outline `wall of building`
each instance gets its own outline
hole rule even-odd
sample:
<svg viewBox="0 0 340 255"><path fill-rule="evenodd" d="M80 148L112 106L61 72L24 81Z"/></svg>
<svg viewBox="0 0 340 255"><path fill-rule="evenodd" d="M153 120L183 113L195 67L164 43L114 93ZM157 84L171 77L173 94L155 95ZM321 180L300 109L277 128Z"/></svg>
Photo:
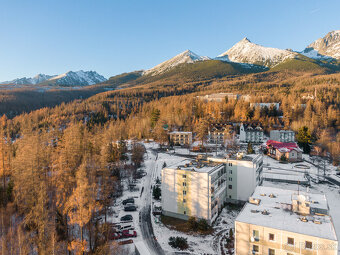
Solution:
<svg viewBox="0 0 340 255"><path fill-rule="evenodd" d="M270 248L275 250L275 255L299 254L314 255L336 255L338 248L338 242L317 237L279 230L276 229L235 221L235 251L237 255L260 254L269 254L268 250ZM255 240L253 237L253 230L259 230L259 239ZM313 249L305 249L305 243L307 241L312 242ZM295 245L287 245L288 237L294 238ZM257 245L259 248L259 253L252 253L253 245ZM274 241L269 240L269 234L274 234Z"/></svg>
<svg viewBox="0 0 340 255"><path fill-rule="evenodd" d="M192 171L190 171L166 168L162 170L162 209L167 215L167 212L177 214L187 215L182 218L193 216L210 220L210 211L209 180L208 173L203 173ZM185 195L183 195L183 191L187 191ZM187 185L183 186L184 181ZM183 177L184 174L186 178ZM185 202L182 200L185 199Z"/></svg>

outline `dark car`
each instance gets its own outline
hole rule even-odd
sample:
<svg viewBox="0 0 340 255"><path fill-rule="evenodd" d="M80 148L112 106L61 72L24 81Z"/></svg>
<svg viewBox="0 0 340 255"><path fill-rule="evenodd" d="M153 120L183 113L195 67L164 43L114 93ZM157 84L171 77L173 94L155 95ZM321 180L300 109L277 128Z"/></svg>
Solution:
<svg viewBox="0 0 340 255"><path fill-rule="evenodd" d="M123 206L124 205L128 204L129 203L134 204L134 198L129 198L122 201Z"/></svg>
<svg viewBox="0 0 340 255"><path fill-rule="evenodd" d="M120 221L132 221L133 220L133 216L131 215L126 215L122 217L121 216Z"/></svg>
<svg viewBox="0 0 340 255"><path fill-rule="evenodd" d="M130 237L137 237L137 233L136 231L128 230L124 230L122 231L122 235L123 239L125 236L125 238Z"/></svg>
<svg viewBox="0 0 340 255"><path fill-rule="evenodd" d="M134 205L129 205L124 207L124 211L136 211L137 209L138 208Z"/></svg>

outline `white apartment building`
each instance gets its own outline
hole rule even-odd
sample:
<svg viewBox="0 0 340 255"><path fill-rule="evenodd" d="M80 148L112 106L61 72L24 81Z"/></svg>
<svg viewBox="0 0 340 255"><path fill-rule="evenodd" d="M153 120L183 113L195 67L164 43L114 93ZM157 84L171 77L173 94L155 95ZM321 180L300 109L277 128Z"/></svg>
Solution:
<svg viewBox="0 0 340 255"><path fill-rule="evenodd" d="M190 146L192 143L192 132L174 131L169 133L170 137L170 141L175 145L181 145L181 146L185 145Z"/></svg>
<svg viewBox="0 0 340 255"><path fill-rule="evenodd" d="M295 132L290 130L271 130L270 133L270 140L272 140L280 142L295 142Z"/></svg>
<svg viewBox="0 0 340 255"><path fill-rule="evenodd" d="M263 130L260 126L254 127L253 127L250 125L244 125L242 122L240 129L240 140L241 142L254 143L262 143L264 137Z"/></svg>
<svg viewBox="0 0 340 255"><path fill-rule="evenodd" d="M242 201L248 201L248 199L254 191L257 186L262 184L263 160L263 155L250 155L244 156L240 155L230 158L216 158L212 157L207 159L214 162L223 163L226 165L226 181L227 185L226 194L226 202L233 203L238 203Z"/></svg>
<svg viewBox="0 0 340 255"><path fill-rule="evenodd" d="M222 209L226 200L226 177L226 168L224 164L212 162L200 162L188 160L184 160L171 166L162 169L162 213L165 215L187 220L191 216L206 219L210 225L216 219L218 214Z"/></svg>
<svg viewBox="0 0 340 255"><path fill-rule="evenodd" d="M239 255L258 254L281 255L301 254L312 255L334 255L338 254L338 242L325 195L321 194L316 194L262 186L258 186L249 200L235 220L235 254Z"/></svg>

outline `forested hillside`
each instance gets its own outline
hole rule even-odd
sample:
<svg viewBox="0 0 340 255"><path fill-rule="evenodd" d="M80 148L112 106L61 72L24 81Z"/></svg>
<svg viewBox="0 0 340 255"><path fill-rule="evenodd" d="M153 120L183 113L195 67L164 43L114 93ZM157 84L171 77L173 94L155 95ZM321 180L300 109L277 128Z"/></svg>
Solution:
<svg viewBox="0 0 340 255"><path fill-rule="evenodd" d="M120 179L122 174L133 177L142 161L144 151L142 145L137 142L143 139L154 139L162 143L167 140L167 131L162 128L165 123L170 128L196 132L203 124L232 121L260 121L266 130L276 127L298 129L306 125L314 140L330 152L334 163L339 163L340 147L340 74L318 74L306 72L286 71L279 72L269 71L260 73L242 74L235 74L218 78L194 79L184 76L170 76L121 89L100 93L86 99L80 99L67 103L62 103L52 108L47 107L10 118L4 115L1 119L0 134L1 212L2 254L25 254L29 253L50 254L67 254L68 249L80 255L86 246L90 247L88 252L95 254L108 254L108 224L97 224L101 216L106 223L107 209L120 191ZM221 102L203 102L195 97L217 92L231 92L251 96L251 101L237 100L225 100ZM281 106L279 111L273 108L251 108L250 102L280 102ZM128 83L137 77L120 77ZM129 148L124 141L128 139L133 141ZM119 254L119 247L110 248Z"/></svg>

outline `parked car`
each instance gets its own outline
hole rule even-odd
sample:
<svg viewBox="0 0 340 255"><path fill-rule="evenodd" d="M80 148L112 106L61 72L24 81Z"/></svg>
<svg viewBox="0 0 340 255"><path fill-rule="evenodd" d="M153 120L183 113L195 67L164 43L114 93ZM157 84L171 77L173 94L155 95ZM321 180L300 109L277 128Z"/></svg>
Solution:
<svg viewBox="0 0 340 255"><path fill-rule="evenodd" d="M133 220L133 216L128 214L129 215L126 215L120 218L120 221L132 221Z"/></svg>
<svg viewBox="0 0 340 255"><path fill-rule="evenodd" d="M137 233L136 231L128 230L123 230L122 233L122 237L126 237L124 238L131 237L137 237Z"/></svg>
<svg viewBox="0 0 340 255"><path fill-rule="evenodd" d="M113 240L117 240L121 238L122 238L122 234L120 233L114 232L116 233L112 233L110 236L110 239Z"/></svg>
<svg viewBox="0 0 340 255"><path fill-rule="evenodd" d="M128 204L129 203L134 204L134 198L129 198L122 201L123 206L124 205Z"/></svg>
<svg viewBox="0 0 340 255"><path fill-rule="evenodd" d="M119 228L120 231L127 230L134 230L134 226L130 224L121 224Z"/></svg>
<svg viewBox="0 0 340 255"><path fill-rule="evenodd" d="M134 205L129 205L124 207L124 211L136 211L137 209L138 208Z"/></svg>

